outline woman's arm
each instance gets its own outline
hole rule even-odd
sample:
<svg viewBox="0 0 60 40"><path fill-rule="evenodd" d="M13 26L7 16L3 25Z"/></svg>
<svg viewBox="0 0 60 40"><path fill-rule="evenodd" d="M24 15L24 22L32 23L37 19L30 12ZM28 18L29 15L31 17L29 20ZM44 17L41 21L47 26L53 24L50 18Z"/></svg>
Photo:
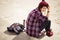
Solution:
<svg viewBox="0 0 60 40"><path fill-rule="evenodd" d="M49 5L47 13L47 15L45 16L49 17L50 7Z"/></svg>

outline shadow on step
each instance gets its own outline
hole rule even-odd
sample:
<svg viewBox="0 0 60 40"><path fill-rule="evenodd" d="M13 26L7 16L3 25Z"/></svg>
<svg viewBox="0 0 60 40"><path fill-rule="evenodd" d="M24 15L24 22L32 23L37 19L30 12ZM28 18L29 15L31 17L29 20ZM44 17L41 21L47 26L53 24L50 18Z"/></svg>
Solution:
<svg viewBox="0 0 60 40"><path fill-rule="evenodd" d="M24 32L22 32L22 33L18 35L14 38L11 40L37 40L35 39L39 40L43 38L44 36L45 38L45 34L43 34L39 37L41 38L36 38L29 36Z"/></svg>
<svg viewBox="0 0 60 40"><path fill-rule="evenodd" d="M4 33L8 35L16 35L16 34L12 32L8 32L7 29Z"/></svg>

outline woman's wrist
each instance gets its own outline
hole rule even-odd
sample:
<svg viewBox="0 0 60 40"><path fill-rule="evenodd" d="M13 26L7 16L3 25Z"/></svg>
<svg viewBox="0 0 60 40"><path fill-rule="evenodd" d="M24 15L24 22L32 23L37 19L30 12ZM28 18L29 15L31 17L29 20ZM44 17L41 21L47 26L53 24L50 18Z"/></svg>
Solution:
<svg viewBox="0 0 60 40"><path fill-rule="evenodd" d="M50 11L47 11L48 14Z"/></svg>

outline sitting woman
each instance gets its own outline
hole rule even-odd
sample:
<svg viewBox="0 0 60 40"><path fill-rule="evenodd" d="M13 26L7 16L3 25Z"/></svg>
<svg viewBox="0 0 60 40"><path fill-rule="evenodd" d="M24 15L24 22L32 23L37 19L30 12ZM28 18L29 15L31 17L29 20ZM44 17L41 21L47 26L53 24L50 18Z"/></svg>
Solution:
<svg viewBox="0 0 60 40"><path fill-rule="evenodd" d="M27 19L26 26L26 33L30 36L36 37L40 37L40 35L39 35L44 28L46 31L46 35L50 37L51 35L52 37L53 33L51 29L50 30L51 22L48 18L50 10L49 12L49 5L46 1L45 3L45 0L42 0L42 2L40 2L39 6L35 9L29 13L29 15ZM46 11L47 9L47 13L48 14L44 15Z"/></svg>

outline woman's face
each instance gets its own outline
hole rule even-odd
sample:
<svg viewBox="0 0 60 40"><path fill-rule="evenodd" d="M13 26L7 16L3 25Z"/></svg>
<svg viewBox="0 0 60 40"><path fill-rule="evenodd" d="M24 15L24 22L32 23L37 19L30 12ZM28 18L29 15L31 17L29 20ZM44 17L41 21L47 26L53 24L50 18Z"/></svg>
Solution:
<svg viewBox="0 0 60 40"><path fill-rule="evenodd" d="M41 12L45 12L47 9L48 8L44 6L41 8Z"/></svg>

